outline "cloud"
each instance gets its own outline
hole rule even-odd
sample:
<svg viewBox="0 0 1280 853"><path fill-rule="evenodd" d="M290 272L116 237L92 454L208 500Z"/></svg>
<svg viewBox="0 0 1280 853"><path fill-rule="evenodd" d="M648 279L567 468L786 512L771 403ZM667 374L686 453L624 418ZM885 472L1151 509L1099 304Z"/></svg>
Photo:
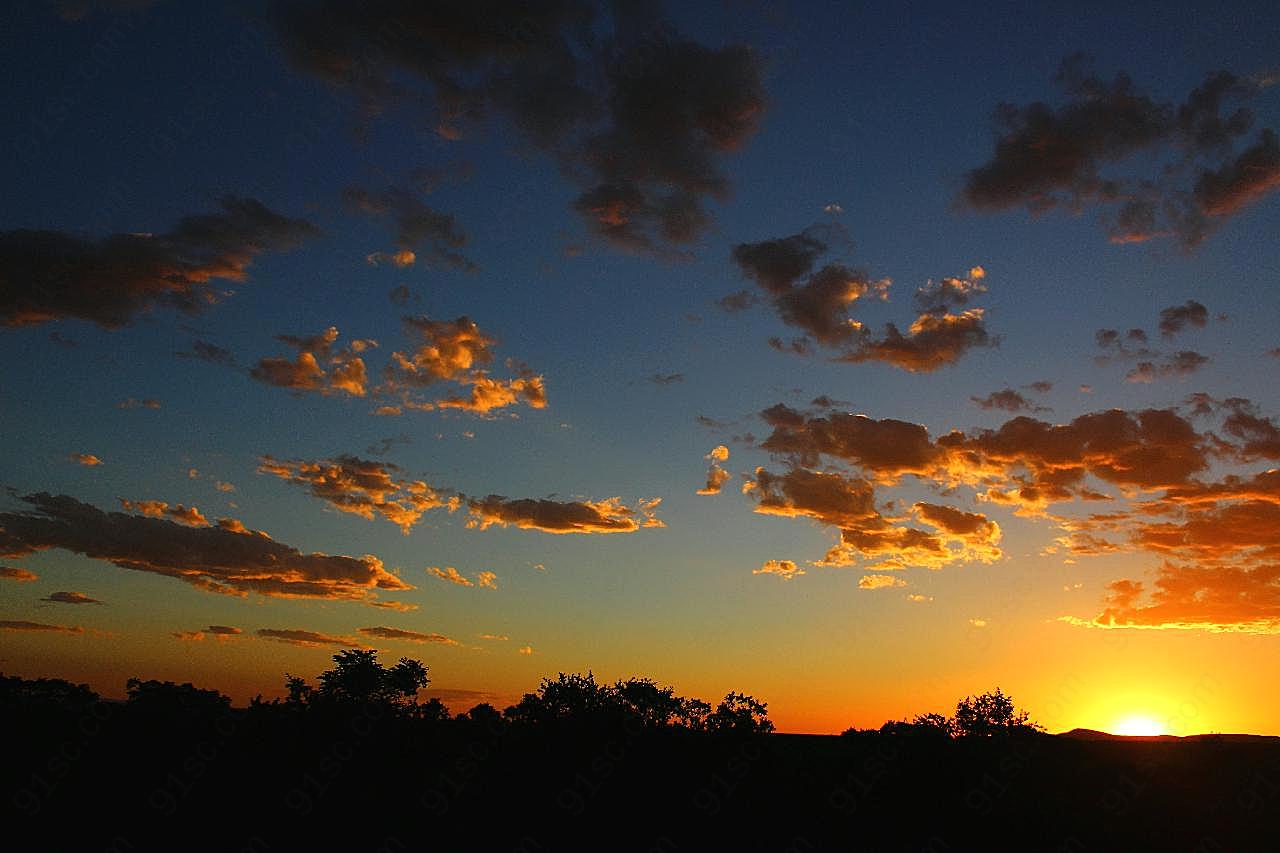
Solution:
<svg viewBox="0 0 1280 853"><path fill-rule="evenodd" d="M136 501L120 498L119 501L123 509L153 518L166 518L181 524L194 527L205 527L210 524L195 506L187 507L180 504L173 506L161 501L150 500Z"/></svg>
<svg viewBox="0 0 1280 853"><path fill-rule="evenodd" d="M222 212L183 217L171 231L157 234L116 234L97 241L50 230L17 230L0 232L0 278L8 283L0 292L0 324L14 326L32 325L67 318L83 319L114 330L159 307L170 307L192 314L220 300L223 292L212 287L215 280L241 281L256 254L291 248L319 232L309 222L277 215L256 200L227 196L220 201Z"/></svg>
<svg viewBox="0 0 1280 853"><path fill-rule="evenodd" d="M504 527L508 525L555 534L602 534L635 532L642 528L666 526L654 514L660 499L641 500L633 507L625 506L618 497L595 501L561 501L546 499L511 499L498 495L490 495L484 498L467 498L466 503L471 516L467 526L483 530L493 526Z"/></svg>
<svg viewBox="0 0 1280 853"><path fill-rule="evenodd" d="M302 629L279 629L263 628L256 631L257 637L288 644L306 647L339 646L349 648L364 648L359 642L350 637L329 635Z"/></svg>
<svg viewBox="0 0 1280 853"><path fill-rule="evenodd" d="M534 654L534 649L529 645L518 648L518 653L522 655L529 656Z"/></svg>
<svg viewBox="0 0 1280 853"><path fill-rule="evenodd" d="M906 595L906 601L913 603L927 603L933 601L933 597L920 594L911 593Z"/></svg>
<svg viewBox="0 0 1280 853"><path fill-rule="evenodd" d="M729 457L729 448L724 445L718 445L708 453L706 457L710 462L704 486L697 491L697 495L712 495L719 494L723 485L731 478L730 474L720 466L721 462L727 461Z"/></svg>
<svg viewBox="0 0 1280 853"><path fill-rule="evenodd" d="M157 400L149 398L141 400L131 397L119 403L117 407L121 409L133 409L144 408L154 410L162 408L161 403Z"/></svg>
<svg viewBox="0 0 1280 853"><path fill-rule="evenodd" d="M975 308L956 314L920 314L904 335L894 323L887 323L882 337L867 336L859 340L856 346L837 360L856 363L878 361L890 364L911 372L930 372L955 363L970 349L994 346L999 342L987 332L983 309Z"/></svg>
<svg viewBox="0 0 1280 853"><path fill-rule="evenodd" d="M980 629L987 627L988 621L982 618L970 618L968 622L972 627Z"/></svg>
<svg viewBox="0 0 1280 853"><path fill-rule="evenodd" d="M0 630L31 632L52 632L79 635L84 633L84 629L79 626L66 626L32 622L23 620L0 620Z"/></svg>
<svg viewBox="0 0 1280 853"><path fill-rule="evenodd" d="M851 340L861 327L848 314L849 307L869 293L883 299L889 285L889 280L872 281L865 273L834 262L814 271L818 259L827 252L832 238L844 236L841 230L827 226L816 226L798 234L751 243L738 244L731 252L731 258L745 276L755 281L772 301L775 309L784 322L801 329L816 342L829 346L838 346Z"/></svg>
<svg viewBox="0 0 1280 853"><path fill-rule="evenodd" d="M102 602L79 592L69 591L60 591L52 593L48 596L41 599L43 601L53 603L60 603L77 605L80 604L101 604Z"/></svg>
<svg viewBox="0 0 1280 853"><path fill-rule="evenodd" d="M317 392L326 396L340 392L357 397L365 397L368 378L362 353L378 346L377 341L357 339L341 349L333 347L340 333L336 327L330 327L317 335L306 337L287 335L276 336L278 340L295 348L299 352L295 358L268 357L260 359L257 365L250 370L251 377L263 383L298 391Z"/></svg>
<svg viewBox="0 0 1280 853"><path fill-rule="evenodd" d="M113 563L121 568L158 574L181 580L207 591L238 595L254 592L269 596L359 600L369 597L375 590L400 590L413 588L385 570L376 556L357 558L316 553L308 554L274 540L262 531L248 531L237 521L225 519L216 526L190 527L165 519L105 512L69 496L38 493L21 498L31 508L24 512L0 512L0 556L19 557L54 547Z"/></svg>
<svg viewBox="0 0 1280 853"><path fill-rule="evenodd" d="M1211 216L1222 216L1234 214L1247 205L1255 202L1280 187L1280 138L1272 129L1262 129L1255 145L1245 150L1234 160L1217 169L1203 171L1195 184L1194 193L1196 201L1203 212Z"/></svg>
<svg viewBox="0 0 1280 853"><path fill-rule="evenodd" d="M83 466L90 467L102 465L103 463L101 459L95 455L83 453L72 453L67 457L71 460Z"/></svg>
<svg viewBox="0 0 1280 853"><path fill-rule="evenodd" d="M1208 318L1208 312L1205 306L1194 300L1189 300L1182 305L1171 306L1160 311L1158 328L1161 334L1166 337L1172 337L1190 326L1202 328L1206 325Z"/></svg>
<svg viewBox="0 0 1280 853"><path fill-rule="evenodd" d="M270 19L293 66L354 92L371 115L401 101L428 105L437 135L457 140L490 114L506 119L534 148L551 156L583 189L572 205L598 234L626 250L665 253L696 240L711 223L704 202L725 197L730 187L718 161L752 136L764 107L761 61L747 48L733 45L713 49L687 40L657 14L657 5L632 5L597 19L596 4L578 0L532 6L504 1L496 5L370 4L347 0L328 0L322 6L286 0L274 4ZM519 33L491 25L493 21L519 21Z"/></svg>
<svg viewBox="0 0 1280 853"><path fill-rule="evenodd" d="M478 587L486 589L497 589L497 574L491 571L482 571L477 574L477 583Z"/></svg>
<svg viewBox="0 0 1280 853"><path fill-rule="evenodd" d="M1041 412L1049 410L1032 402L1015 390L1007 389L992 392L985 397L970 396L970 400L982 409L989 410L996 409L1009 412Z"/></svg>
<svg viewBox="0 0 1280 853"><path fill-rule="evenodd" d="M789 580L807 573L804 569L800 567L793 561L789 560L770 559L763 562L760 568L753 570L752 574L773 574L784 580Z"/></svg>
<svg viewBox="0 0 1280 853"><path fill-rule="evenodd" d="M972 267L969 277L950 277L924 283L914 294L918 315L904 335L894 323L888 323L879 338L849 313L851 308L864 298L887 299L890 279L873 280L864 272L839 263L829 263L814 272L818 259L828 251L831 241L848 239L838 226L817 226L787 237L736 245L730 256L745 276L755 281L768 296L782 321L806 333L788 344L777 338L769 340L773 348L808 356L816 345L837 350L836 360L851 362L881 361L914 372L929 372L953 363L971 348L996 345L997 341L987 333L983 309L973 308L951 314L950 308L966 305L976 296L986 292L984 268Z"/></svg>
<svg viewBox="0 0 1280 853"><path fill-rule="evenodd" d="M647 381L657 385L664 386L683 382L685 377L683 373L659 374L648 376Z"/></svg>
<svg viewBox="0 0 1280 853"><path fill-rule="evenodd" d="M1142 361L1126 374L1125 381L1132 383L1149 383L1166 378L1180 378L1195 372L1210 361L1208 357L1194 351L1179 351L1166 358L1163 362Z"/></svg>
<svg viewBox="0 0 1280 853"><path fill-rule="evenodd" d="M463 316L451 321L432 320L425 316L407 316L402 319L406 335L417 347L409 352L393 351L390 364L384 369L384 382L376 391L381 395L398 394L404 407L412 409L457 408L482 414L523 401L532 408L546 408L547 402L544 377L509 360L506 365L517 373L513 379L493 379L487 369L494 359L495 340L481 331L470 318ZM429 401L422 400L414 391L442 382L454 382L471 389L466 396L456 395Z"/></svg>
<svg viewBox="0 0 1280 853"><path fill-rule="evenodd" d="M177 631L170 633L173 638L185 641L202 641L208 636L220 642L235 639L243 635L242 630L236 627L217 625L210 625L205 630L187 631Z"/></svg>
<svg viewBox="0 0 1280 853"><path fill-rule="evenodd" d="M904 587L907 585L906 581L900 578L889 575L881 574L872 574L861 577L858 583L858 588L866 590L876 590L880 589Z"/></svg>
<svg viewBox="0 0 1280 853"><path fill-rule="evenodd" d="M16 567L4 566L0 566L0 579L10 580L17 582L32 582L38 579L38 575L25 569Z"/></svg>
<svg viewBox="0 0 1280 853"><path fill-rule="evenodd" d="M392 219L395 224L395 253L375 252L366 258L373 266L386 262L402 268L413 265L420 257L430 266L452 268L472 272L479 268L460 252L468 243L468 238L451 215L438 212L427 205L415 194L403 188L391 187L379 192L372 192L356 187L350 187L343 192L344 200L350 209L368 215Z"/></svg>
<svg viewBox="0 0 1280 853"><path fill-rule="evenodd" d="M380 626L376 627L365 627L357 629L359 633L367 637L378 639L419 643L430 643L454 646L459 645L457 641L439 633L425 633L388 627Z"/></svg>
<svg viewBox="0 0 1280 853"><path fill-rule="evenodd" d="M194 359L227 366L235 366L236 360L234 355L230 350L206 341L197 339L193 341L189 351L180 351L175 354L180 358Z"/></svg>
<svg viewBox="0 0 1280 853"><path fill-rule="evenodd" d="M737 313L753 307L759 300L756 294L746 289L743 289L727 295L717 300L716 305L726 313Z"/></svg>
<svg viewBox="0 0 1280 853"><path fill-rule="evenodd" d="M301 460L278 460L270 456L261 457L258 472L272 475L295 485L303 487L335 509L371 520L378 514L399 526L405 536L428 510L446 507L451 513L461 505L457 496L445 496L421 480L397 479L398 467L390 463L366 460L348 454L329 459L313 461Z"/></svg>
<svg viewBox="0 0 1280 853"><path fill-rule="evenodd" d="M1110 240L1117 243L1139 242L1174 235L1189 249L1203 240L1218 220L1232 214L1280 186L1280 144L1273 130L1263 128L1255 145L1232 157L1234 142L1250 130L1254 116L1248 107L1229 108L1254 96L1267 84L1259 78L1239 77L1223 70L1210 75L1178 106L1156 100L1141 92L1124 73L1108 81L1089 73L1085 56L1078 54L1065 59L1055 80L1067 97L1057 108L1038 101L1022 107L1002 103L995 112L999 131L992 160L968 173L959 201L971 208L988 211L1024 207L1036 214L1058 206L1077 211L1093 204L1119 207L1109 222Z"/></svg>
<svg viewBox="0 0 1280 853"><path fill-rule="evenodd" d="M447 582L463 586L473 586L473 582L458 571L455 567L449 566L442 568L433 566L425 569L427 573Z"/></svg>
<svg viewBox="0 0 1280 853"><path fill-rule="evenodd" d="M420 605L405 602L393 601L380 601L370 600L365 602L374 607L400 612L411 612L418 609Z"/></svg>

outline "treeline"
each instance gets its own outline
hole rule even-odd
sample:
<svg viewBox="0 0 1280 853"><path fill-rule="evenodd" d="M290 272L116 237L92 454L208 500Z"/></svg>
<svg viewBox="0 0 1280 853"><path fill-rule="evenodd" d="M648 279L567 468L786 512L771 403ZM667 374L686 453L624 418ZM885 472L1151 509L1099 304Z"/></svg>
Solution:
<svg viewBox="0 0 1280 853"><path fill-rule="evenodd" d="M775 731L766 704L745 693L730 692L715 706L701 699L683 697L645 677L600 684L592 674L564 673L543 680L537 689L502 711L485 702L455 715L436 697L419 702L419 694L430 686L427 665L407 657L388 667L379 661L377 650L351 649L333 655L334 666L320 674L314 684L286 672L284 697L270 700L254 697L245 713L265 719L305 715L316 717L345 713L353 707L375 708L379 717L436 724L451 722L481 726L606 727L624 722L644 730L670 729L717 734L762 735ZM1014 706L1012 699L998 690L961 700L951 718L932 712L901 721L888 721L878 729L849 729L843 733L847 738L874 734L939 738L1033 735L1044 730ZM173 682L131 678L126 684L126 707L153 720L192 721L214 717L231 712L231 699L217 691ZM74 713L101 700L88 686L57 679L26 679L0 675L0 708L17 713L57 709Z"/></svg>

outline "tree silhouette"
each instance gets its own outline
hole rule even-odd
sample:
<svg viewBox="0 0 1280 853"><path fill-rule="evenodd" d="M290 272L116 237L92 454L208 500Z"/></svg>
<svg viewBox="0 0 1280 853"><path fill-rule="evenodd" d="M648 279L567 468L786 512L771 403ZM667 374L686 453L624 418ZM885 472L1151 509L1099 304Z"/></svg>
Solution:
<svg viewBox="0 0 1280 853"><path fill-rule="evenodd" d="M748 734L773 732L774 726L767 716L767 703L760 702L748 695L730 692L718 706L715 711L706 718L706 729L711 732Z"/></svg>
<svg viewBox="0 0 1280 853"><path fill-rule="evenodd" d="M955 714L951 721L951 729L956 736L969 737L985 737L1042 731L1044 727L1028 722L1029 712L1017 710L1011 698L998 689L961 700L957 705Z"/></svg>
<svg viewBox="0 0 1280 853"><path fill-rule="evenodd" d="M376 703L416 716L423 714L416 701L417 693L429 684L428 668L417 660L402 658L395 666L387 667L377 661L377 650L351 649L340 651L332 657L336 666L320 674L317 686L313 688L299 677L286 674L287 704L344 703ZM443 706L435 699L427 716L438 717Z"/></svg>
<svg viewBox="0 0 1280 853"><path fill-rule="evenodd" d="M129 678L126 683L127 704L130 708L150 714L177 719L203 715L214 715L227 711L231 704L231 699L215 690L198 688L190 683L176 684L170 681L161 682L154 680L143 681L137 678Z"/></svg>

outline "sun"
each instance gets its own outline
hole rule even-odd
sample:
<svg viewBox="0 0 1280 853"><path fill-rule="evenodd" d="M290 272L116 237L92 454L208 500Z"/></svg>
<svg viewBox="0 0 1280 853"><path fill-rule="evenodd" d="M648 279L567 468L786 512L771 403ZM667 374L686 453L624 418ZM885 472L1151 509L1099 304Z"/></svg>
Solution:
<svg viewBox="0 0 1280 853"><path fill-rule="evenodd" d="M1152 717L1141 715L1128 715L1118 720L1111 729L1114 734L1126 736L1153 736L1162 735L1167 733L1165 726L1160 722Z"/></svg>

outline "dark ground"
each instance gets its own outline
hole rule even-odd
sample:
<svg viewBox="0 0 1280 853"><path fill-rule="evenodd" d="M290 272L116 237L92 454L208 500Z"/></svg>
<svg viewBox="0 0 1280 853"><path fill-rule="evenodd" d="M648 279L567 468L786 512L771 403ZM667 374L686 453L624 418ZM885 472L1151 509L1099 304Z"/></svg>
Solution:
<svg viewBox="0 0 1280 853"><path fill-rule="evenodd" d="M956 739L866 733L845 736L721 735L681 731L644 731L624 720L587 727L393 719L370 707L301 715L277 709L253 714L240 710L180 716L144 713L120 703L98 702L73 710L5 708L5 747L0 779L7 836L30 838L7 849L116 851L165 850L539 851L974 851L1280 851L1280 739L1126 742L1041 735Z"/></svg>

